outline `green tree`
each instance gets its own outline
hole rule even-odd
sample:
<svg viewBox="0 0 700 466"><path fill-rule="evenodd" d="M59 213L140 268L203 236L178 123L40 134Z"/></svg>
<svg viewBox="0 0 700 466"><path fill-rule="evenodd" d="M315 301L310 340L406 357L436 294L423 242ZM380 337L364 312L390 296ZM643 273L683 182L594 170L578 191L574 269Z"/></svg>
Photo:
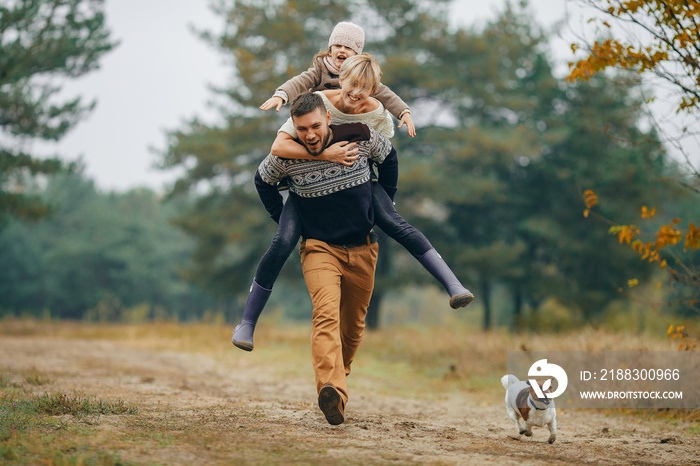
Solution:
<svg viewBox="0 0 700 466"><path fill-rule="evenodd" d="M492 326L491 291L498 283L513 282L526 278L526 264L522 259L526 247L516 228L527 201L517 189L527 164L538 158L546 137L540 125L558 91L543 47L547 37L534 26L529 15L508 5L498 18L480 31L459 30L452 36L440 37L429 42L430 59L423 67L433 70L434 77L422 84L431 89L431 100L439 119L421 130L422 142L402 145L402 175L399 196L402 211L431 238L448 262L468 280L484 310L483 328Z"/></svg>
<svg viewBox="0 0 700 466"><path fill-rule="evenodd" d="M624 200L640 196L649 199L652 182L668 174L663 152L654 133L645 133L636 128L641 114L639 99L632 94L638 82L590 83L585 86L569 86L553 77L545 44L549 38L534 25L526 9L508 8L482 32L458 31L454 40L444 44L437 40L425 67L437 70L444 88L431 94L445 121L421 128L422 142L402 146L402 176L397 201L401 211L427 234L457 271L466 272L485 311L483 328L492 326L491 293L499 286L506 286L512 299L516 325L524 303L535 309L547 298L554 297L593 319L617 294L617 288L637 266L626 251L614 252L614 245L599 236L591 236L579 209L584 180L595 180L603 189L616 192L609 208L621 212ZM605 272L590 273L594 263Z"/></svg>
<svg viewBox="0 0 700 466"><path fill-rule="evenodd" d="M580 208L583 191L590 186L610 201L605 207L605 213L620 218L631 218L626 206L632 201L649 202L653 199L667 199L673 194L673 185L664 181L671 172L667 157L655 132L639 130L637 123L640 116L642 101L633 94L639 80L618 78L614 80L593 79L589 83L566 87L557 104L562 110L552 114L546 122L551 129L559 133L559 138L546 147L546 152L529 167L526 188L527 197L531 201L530 214L520 225L529 245L528 259L541 271L533 276L538 280L531 283L530 292L534 297L553 296L569 307L580 310L588 321L598 317L607 304L619 297L618 289L633 275L641 280L650 277L649 270L639 270L637 257L620 247L603 231L596 231L584 217Z"/></svg>
<svg viewBox="0 0 700 466"><path fill-rule="evenodd" d="M33 315L40 315L47 310L53 317L83 319L90 311L96 319L121 320L126 309L142 306L148 311L145 317L172 317L184 320L199 319L207 309L215 310L216 303L195 287L182 280L180 268L192 254L193 244L183 233L169 223L168 219L180 206L162 203L155 193L146 189L137 189L124 193L101 193L95 189L93 182L82 175L82 168L78 167L76 173L50 176L46 189L36 194L41 201L51 200L56 207L53 215L30 225L14 220L0 234L0 242L5 245L0 252L0 310L15 313L27 312Z"/></svg>
<svg viewBox="0 0 700 466"><path fill-rule="evenodd" d="M28 219L35 219L47 214L47 204L25 193L28 176L54 173L64 168L64 164L57 158L41 159L25 150L26 142L33 140L58 140L92 109L94 103L84 104L79 97L62 101L58 97L61 87L56 81L79 77L97 68L100 57L114 47L104 23L104 0L6 0L0 6L0 138L0 222L10 216Z"/></svg>

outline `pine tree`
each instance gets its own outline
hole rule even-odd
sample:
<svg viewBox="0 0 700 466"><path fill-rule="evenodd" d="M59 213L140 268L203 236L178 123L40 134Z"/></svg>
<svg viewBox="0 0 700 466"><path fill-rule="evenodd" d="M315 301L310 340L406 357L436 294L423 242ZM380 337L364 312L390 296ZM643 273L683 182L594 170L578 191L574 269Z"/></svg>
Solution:
<svg viewBox="0 0 700 466"><path fill-rule="evenodd" d="M67 167L57 157L42 160L24 149L31 140L58 140L92 109L94 103L83 103L80 97L62 101L57 98L61 88L57 81L79 77L97 68L99 59L116 45L109 40L109 33L104 23L104 0L7 0L0 5L0 220L12 216L28 219L36 219L46 214L48 206L37 198L24 194L28 177L39 174L51 174Z"/></svg>

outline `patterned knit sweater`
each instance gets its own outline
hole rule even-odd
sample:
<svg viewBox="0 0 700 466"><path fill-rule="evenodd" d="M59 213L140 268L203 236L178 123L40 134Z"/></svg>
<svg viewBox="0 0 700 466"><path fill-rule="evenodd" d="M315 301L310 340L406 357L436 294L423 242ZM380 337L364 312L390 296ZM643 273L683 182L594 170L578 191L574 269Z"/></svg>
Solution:
<svg viewBox="0 0 700 466"><path fill-rule="evenodd" d="M303 236L334 244L343 244L363 240L374 225L369 160L376 162L379 167L379 181L391 195L395 192L398 175L398 166L396 152L387 138L363 124L348 124L344 125L331 125L333 136L329 144L339 141L357 141L359 158L350 167L322 160L284 159L270 155L263 160L256 173L255 182L260 198L273 219L278 220L283 205L281 196L275 186L282 179L288 176L290 194L301 219Z"/></svg>

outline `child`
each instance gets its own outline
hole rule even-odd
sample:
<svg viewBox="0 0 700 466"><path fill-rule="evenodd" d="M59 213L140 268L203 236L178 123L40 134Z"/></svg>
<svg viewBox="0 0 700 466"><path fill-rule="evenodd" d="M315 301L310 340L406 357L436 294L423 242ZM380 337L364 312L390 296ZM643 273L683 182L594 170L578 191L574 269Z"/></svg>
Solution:
<svg viewBox="0 0 700 466"><path fill-rule="evenodd" d="M376 94L381 74L378 64L366 54L350 57L340 71L342 90L329 90L321 93L334 123L363 122L379 128L388 137L394 134L390 117L378 101L368 96ZM260 261L240 323L233 332L232 341L235 346L247 351L252 351L254 330L258 319L272 291L272 286L284 263L296 245L301 235L301 224L291 196L279 211L270 212L272 218L279 223L279 227L270 247ZM467 306L473 299L473 294L463 286L424 235L403 219L395 209L392 200L396 187L380 185L373 183L373 206L375 214L375 223L387 234L401 244L443 285L450 296L450 306L455 309ZM289 158L313 158L304 151L295 152L302 147L295 143L284 145L285 141L289 142L296 136L293 126L287 123L279 132L271 153ZM349 103L345 99L351 94L357 100ZM377 114L384 114L383 119L389 121L387 126ZM283 148L282 153L276 153L275 147ZM350 105L354 108L344 108Z"/></svg>
<svg viewBox="0 0 700 466"><path fill-rule="evenodd" d="M313 66L303 73L289 80L279 87L272 97L259 107L265 111L275 107L278 112L283 105L293 100L302 93L311 90L336 89L340 87L339 82L340 68L345 60L362 52L364 44L364 32L361 27L349 22L340 22L334 28L329 39L328 50L322 50L313 58ZM409 107L402 99L387 87L381 83L373 96L382 103L387 110L399 120L399 129L405 124L409 134L412 138L416 134Z"/></svg>

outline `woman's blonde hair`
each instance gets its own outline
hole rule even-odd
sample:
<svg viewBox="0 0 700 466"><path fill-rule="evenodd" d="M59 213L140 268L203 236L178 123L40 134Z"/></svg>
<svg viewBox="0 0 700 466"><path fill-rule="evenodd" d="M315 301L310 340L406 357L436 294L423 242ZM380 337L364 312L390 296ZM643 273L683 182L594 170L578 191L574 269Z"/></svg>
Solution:
<svg viewBox="0 0 700 466"><path fill-rule="evenodd" d="M369 95L373 95L377 92L382 74L380 65L374 60L372 56L366 53L361 53L346 59L341 66L339 78L342 80L368 91Z"/></svg>

